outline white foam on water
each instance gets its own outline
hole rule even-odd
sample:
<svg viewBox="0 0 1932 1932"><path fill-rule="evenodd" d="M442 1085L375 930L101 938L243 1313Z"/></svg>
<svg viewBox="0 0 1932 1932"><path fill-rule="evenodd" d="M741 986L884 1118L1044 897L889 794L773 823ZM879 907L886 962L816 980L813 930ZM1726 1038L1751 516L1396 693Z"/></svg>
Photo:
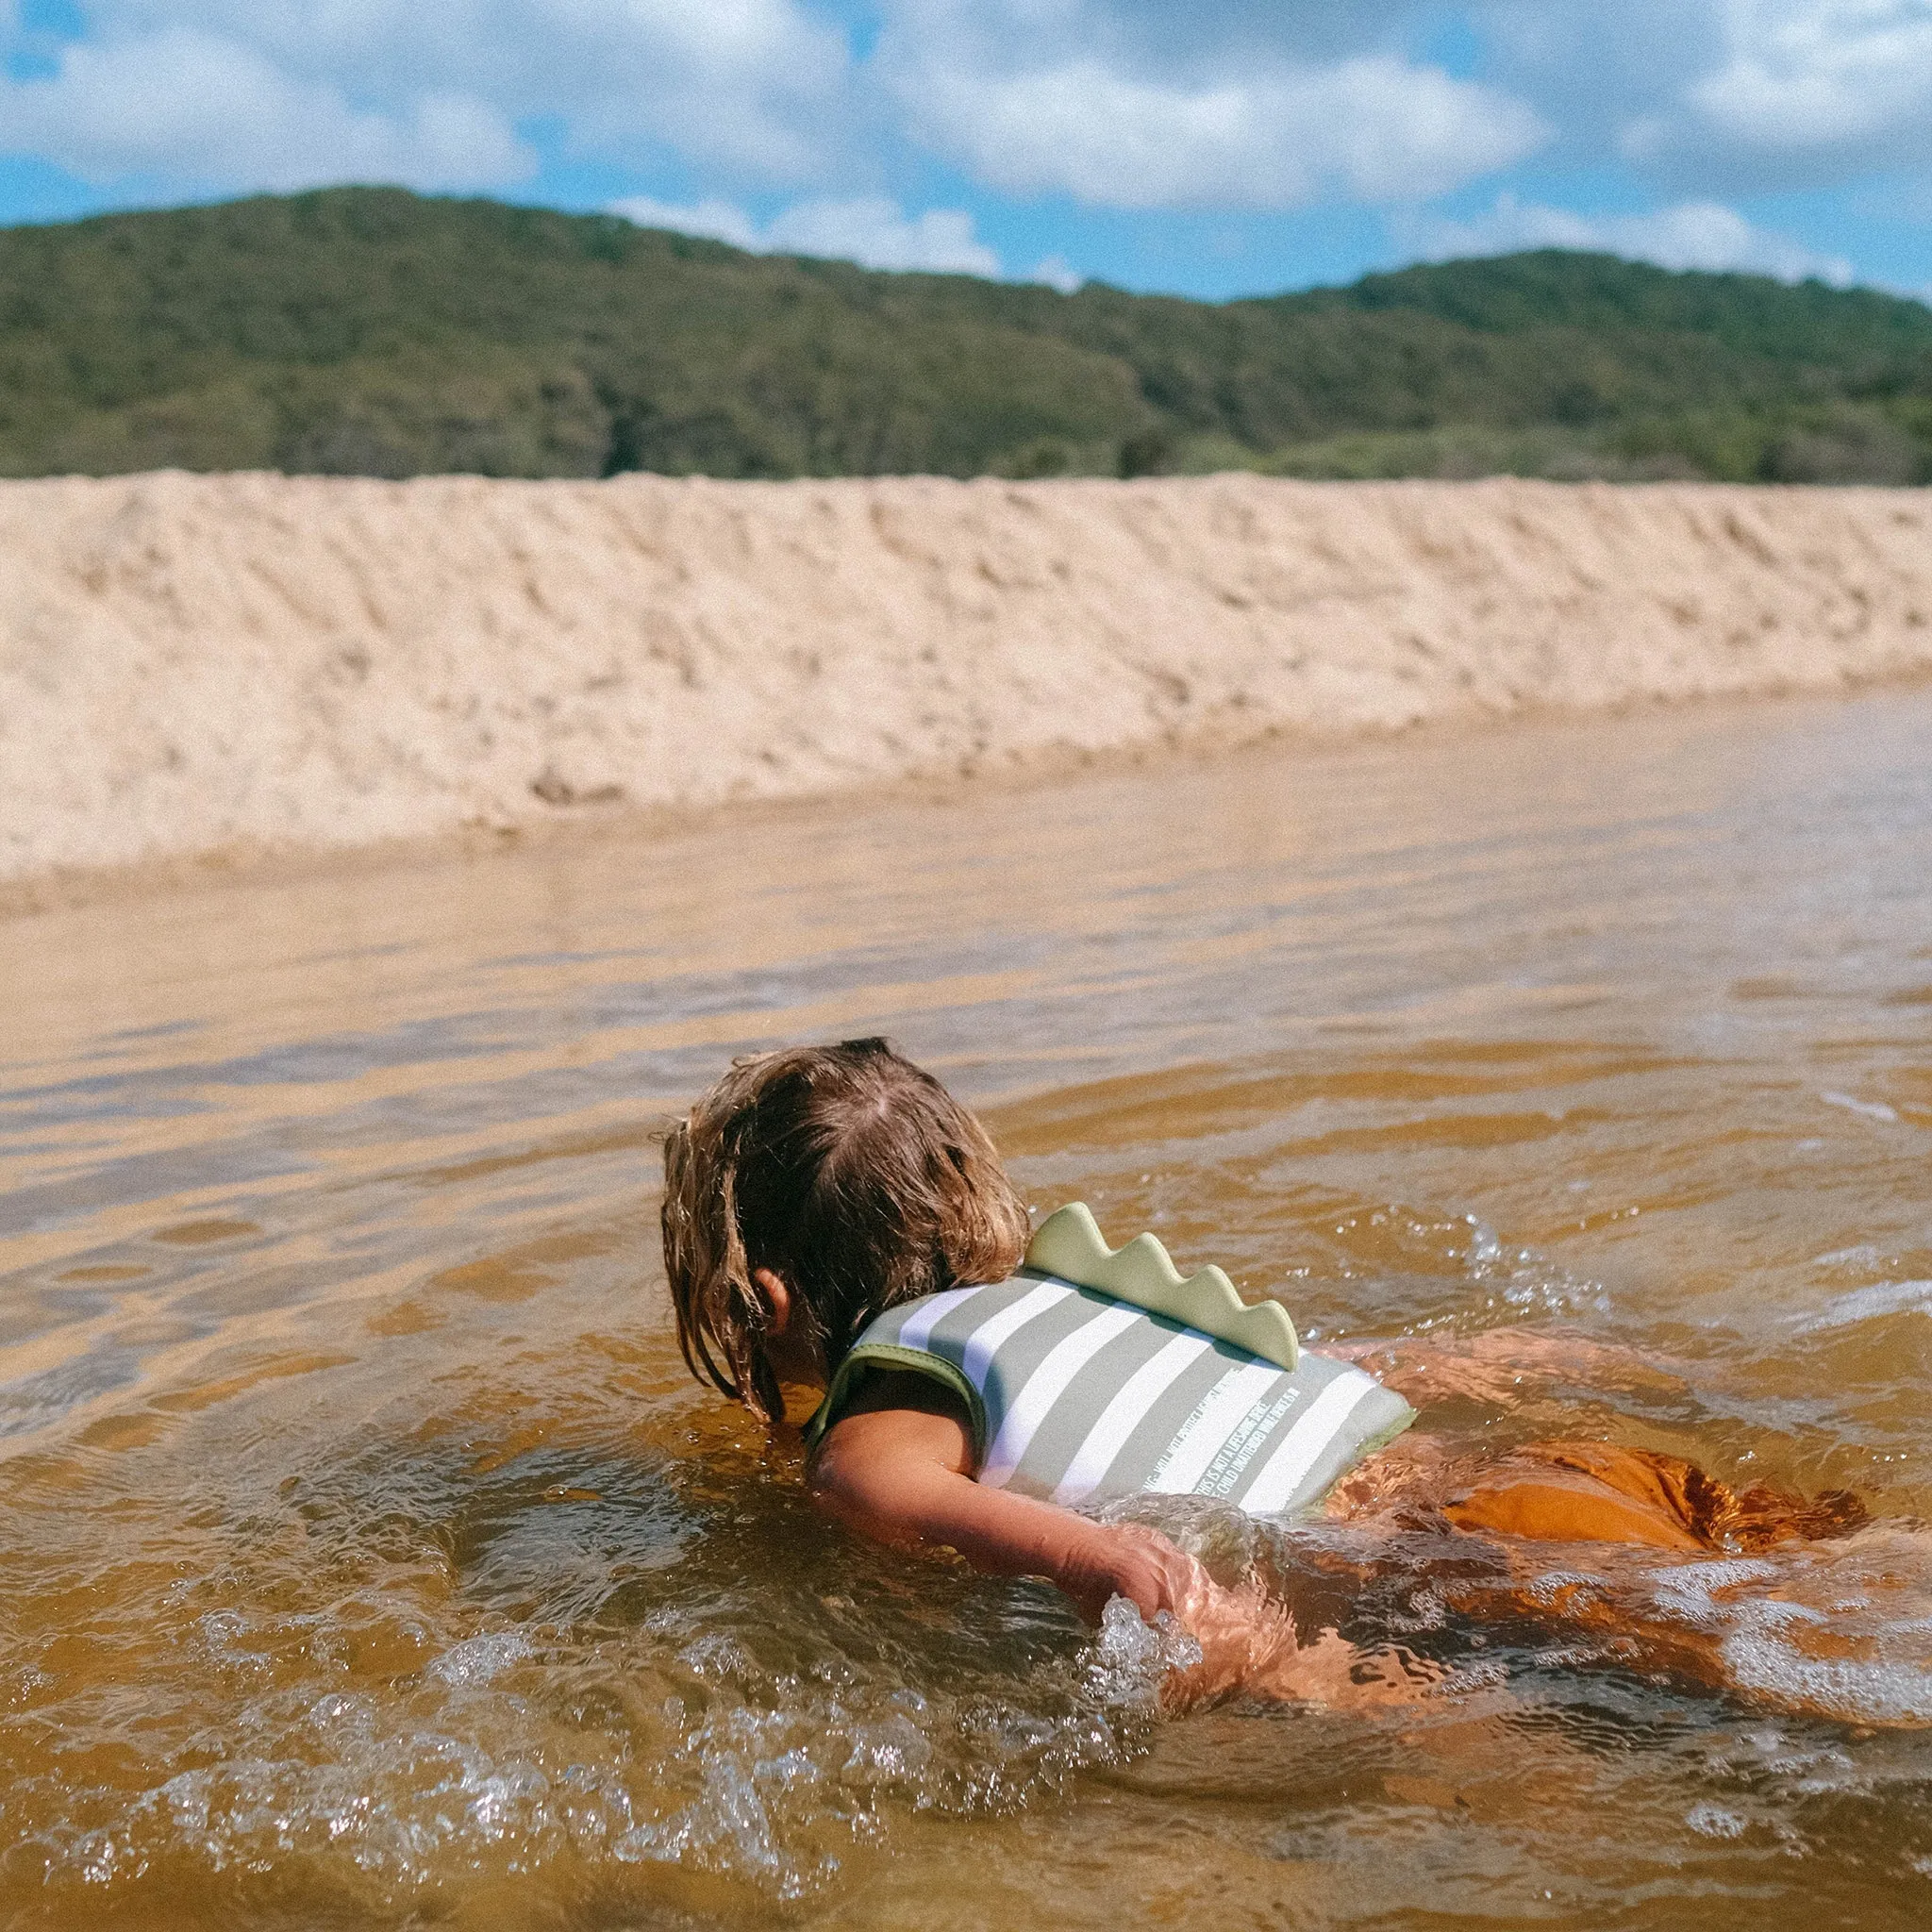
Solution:
<svg viewBox="0 0 1932 1932"><path fill-rule="evenodd" d="M1687 1814L1685 1822L1692 1831L1704 1837L1729 1840L1742 1837L1749 1826L1744 1818L1713 1803L1705 1802L1694 1805Z"/></svg>
<svg viewBox="0 0 1932 1932"><path fill-rule="evenodd" d="M1874 1268L1879 1265L1881 1258L1880 1250L1873 1243L1861 1243L1816 1256L1809 1265L1818 1269L1840 1270L1850 1268Z"/></svg>
<svg viewBox="0 0 1932 1932"><path fill-rule="evenodd" d="M1824 1091L1820 1093L1819 1098L1827 1104L1880 1123L1896 1124L1900 1117L1895 1109L1883 1103L1866 1101L1855 1096L1833 1091Z"/></svg>
<svg viewBox="0 0 1932 1932"><path fill-rule="evenodd" d="M1659 1607L1700 1629L1720 1626L1725 1619L1727 1607L1719 1606L1716 1593L1752 1582L1771 1580L1778 1574L1775 1565L1757 1558L1730 1558L1687 1564L1653 1574L1650 1579Z"/></svg>
<svg viewBox="0 0 1932 1932"><path fill-rule="evenodd" d="M1794 1704L1847 1723L1932 1724L1932 1673L1914 1662L1812 1657L1778 1639L1768 1624L1753 1628L1748 1619L1744 1626L1725 1638L1722 1651L1728 1674L1739 1689Z"/></svg>
<svg viewBox="0 0 1932 1932"><path fill-rule="evenodd" d="M531 1655L532 1647L527 1639L516 1631L504 1631L476 1636L458 1642L426 1665L429 1673L453 1686L486 1685L516 1662Z"/></svg>
<svg viewBox="0 0 1932 1932"><path fill-rule="evenodd" d="M1915 1279L1899 1282L1881 1282L1845 1293L1825 1304L1824 1307L1793 1317L1794 1325L1812 1327L1836 1327L1903 1311L1932 1315L1932 1280Z"/></svg>
<svg viewBox="0 0 1932 1932"><path fill-rule="evenodd" d="M850 1734L850 1751L839 1775L848 1785L886 1786L914 1778L931 1762L934 1746L906 1713L895 1713L877 1724L856 1725Z"/></svg>
<svg viewBox="0 0 1932 1932"><path fill-rule="evenodd" d="M1578 1571L1550 1571L1540 1574L1526 1587L1531 1600L1545 1607L1554 1607L1580 1592L1600 1596L1608 1587L1608 1580L1601 1574Z"/></svg>
<svg viewBox="0 0 1932 1932"><path fill-rule="evenodd" d="M1192 1669L1204 1660L1200 1643L1166 1610L1158 1612L1152 1625L1145 1622L1132 1602L1117 1594L1105 1606L1100 1630L1087 1660L1087 1681L1091 1690L1111 1708L1158 1708L1160 1685L1170 1671Z"/></svg>
<svg viewBox="0 0 1932 1932"><path fill-rule="evenodd" d="M1496 1232L1477 1217L1471 1215L1466 1217L1472 1235L1467 1258L1472 1272L1481 1274L1492 1268L1502 1257L1502 1243Z"/></svg>
<svg viewBox="0 0 1932 1932"><path fill-rule="evenodd" d="M782 1895L796 1896L807 1889L807 1874L786 1856L776 1840L772 1817L759 1790L757 1773L729 1752L706 1758L701 1795L665 1820L634 1827L612 1842L612 1854L625 1863L648 1859L703 1864L774 1879ZM828 1859L813 1876L826 1877L838 1868Z"/></svg>
<svg viewBox="0 0 1932 1932"><path fill-rule="evenodd" d="M1775 1562L1755 1557L1692 1562L1653 1573L1649 1580L1657 1606L1674 1621L1716 1636L1725 1675L1736 1690L1840 1722L1892 1726L1932 1725L1932 1622L1924 1614L1925 1576L1925 1550L1909 1530L1887 1526L1863 1542L1840 1541L1790 1553Z"/></svg>

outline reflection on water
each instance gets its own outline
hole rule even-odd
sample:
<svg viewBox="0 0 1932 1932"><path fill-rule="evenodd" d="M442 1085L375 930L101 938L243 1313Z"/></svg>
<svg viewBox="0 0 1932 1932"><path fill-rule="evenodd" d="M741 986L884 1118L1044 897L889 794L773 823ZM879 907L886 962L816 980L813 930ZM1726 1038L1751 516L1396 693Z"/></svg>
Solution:
<svg viewBox="0 0 1932 1932"><path fill-rule="evenodd" d="M1920 1924L1932 1908L1932 1734L1887 1726L1932 1706L1932 1630L1909 1518L1932 1516L1924 1441L1932 1355L1932 692L1539 726L766 818L691 833L284 884L262 879L0 927L0 1918L24 1924ZM1138 1631L1087 1638L1050 1591L871 1552L802 1506L793 1459L687 1383L670 1339L653 1236L653 1123L748 1045L886 1030L979 1104L1038 1205L1085 1197L1116 1240L1141 1227L1286 1301L1314 1339L1532 1326L1641 1352L1659 1375L1446 1397L1426 1419L1454 1447L1586 1435L1693 1457L1731 1481L1857 1490L1875 1516L1809 1594L1717 1562L1543 1568L1544 1620L1471 1615L1476 1557L1385 1551L1369 1575L1326 1527L1284 1534L1185 1504L1170 1521L1227 1571L1252 1561L1360 1640L1407 1641L1454 1672L1447 1692L1401 1720L1237 1707L1161 1724ZM1731 1694L1620 1653L1587 1612L1603 1591L1639 1592L1654 1621L1729 1646ZM1776 1671L1826 1683L1838 1720L1779 1714Z"/></svg>

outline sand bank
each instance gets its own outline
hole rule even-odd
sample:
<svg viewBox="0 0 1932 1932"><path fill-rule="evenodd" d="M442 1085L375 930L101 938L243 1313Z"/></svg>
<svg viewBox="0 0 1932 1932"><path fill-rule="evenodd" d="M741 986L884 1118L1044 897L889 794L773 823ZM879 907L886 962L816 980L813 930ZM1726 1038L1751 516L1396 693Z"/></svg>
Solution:
<svg viewBox="0 0 1932 1932"><path fill-rule="evenodd" d="M913 479L758 485L629 477L597 485L430 478L407 483L169 475L0 483L0 883L225 852L337 848L635 808L704 807L1182 741L1235 743L1277 731L1344 731L1537 708L1812 688L1932 671L1932 493L1477 484L1311 485L1248 478L1018 484Z"/></svg>

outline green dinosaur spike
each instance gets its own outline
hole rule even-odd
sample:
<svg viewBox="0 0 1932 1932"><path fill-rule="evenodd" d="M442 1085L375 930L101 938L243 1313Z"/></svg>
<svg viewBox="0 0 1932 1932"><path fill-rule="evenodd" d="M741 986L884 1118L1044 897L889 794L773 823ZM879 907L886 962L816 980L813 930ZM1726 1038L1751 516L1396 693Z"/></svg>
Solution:
<svg viewBox="0 0 1932 1932"><path fill-rule="evenodd" d="M1136 1306L1205 1333L1292 1372L1300 1359L1295 1329L1285 1309L1274 1302L1243 1305L1226 1273L1212 1264L1183 1279L1159 1240L1144 1232L1116 1251L1108 1248L1089 1208L1076 1201L1055 1211L1035 1231L1025 1256L1027 1267Z"/></svg>

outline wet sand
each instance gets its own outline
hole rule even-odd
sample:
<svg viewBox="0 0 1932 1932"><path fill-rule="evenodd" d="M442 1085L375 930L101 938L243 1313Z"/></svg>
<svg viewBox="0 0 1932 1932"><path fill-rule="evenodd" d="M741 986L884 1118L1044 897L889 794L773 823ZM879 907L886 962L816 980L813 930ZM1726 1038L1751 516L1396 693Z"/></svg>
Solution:
<svg viewBox="0 0 1932 1932"><path fill-rule="evenodd" d="M1316 485L1242 477L1021 484L919 479L757 485L627 477L598 485L429 478L405 483L169 475L0 483L0 909L98 891L103 869L240 862L419 840L493 838L617 816L817 796L938 776L1056 773L1174 743L1224 749L1283 733L1314 739L1419 723L1816 688L1932 673L1932 497L1922 491L1574 487L1532 483Z"/></svg>
<svg viewBox="0 0 1932 1932"><path fill-rule="evenodd" d="M1932 1902L1932 1733L1895 1726L1932 1697L1932 1639L1891 1608L1910 1522L1930 1516L1932 933L1932 694L1922 690L1437 733L927 799L804 807L778 819L291 879L58 910L0 925L0 1921L24 1926L1120 1925L1124 1900L1148 1923L1780 1927L1917 1925ZM1285 1301L1312 1343L1523 1331L1566 1336L1668 1365L1659 1380L1551 1379L1431 1402L1424 1421L1457 1454L1578 1436L1693 1459L1729 1483L1857 1491L1873 1513L1823 1609L1723 1560L1645 1553L1605 1583L1725 1661L1727 1690L1623 1650L1588 1614L1604 1551L1562 1552L1505 1581L1548 1615L1498 1622L1457 1609L1483 1574L1385 1552L1372 1588L1339 1590L1336 1526L1258 1531L1206 1511L1168 1518L1226 1574L1251 1558L1359 1643L1405 1642L1453 1673L1443 1694L1402 1717L1232 1707L1158 1723L1144 1669L1089 1640L1051 1594L862 1548L808 1512L792 1462L689 1382L675 1357L654 1241L652 1124L747 1046L878 1028L978 1103L1034 1203L1086 1198L1115 1240L1140 1227ZM1793 1686L1838 1714L1787 1715Z"/></svg>

